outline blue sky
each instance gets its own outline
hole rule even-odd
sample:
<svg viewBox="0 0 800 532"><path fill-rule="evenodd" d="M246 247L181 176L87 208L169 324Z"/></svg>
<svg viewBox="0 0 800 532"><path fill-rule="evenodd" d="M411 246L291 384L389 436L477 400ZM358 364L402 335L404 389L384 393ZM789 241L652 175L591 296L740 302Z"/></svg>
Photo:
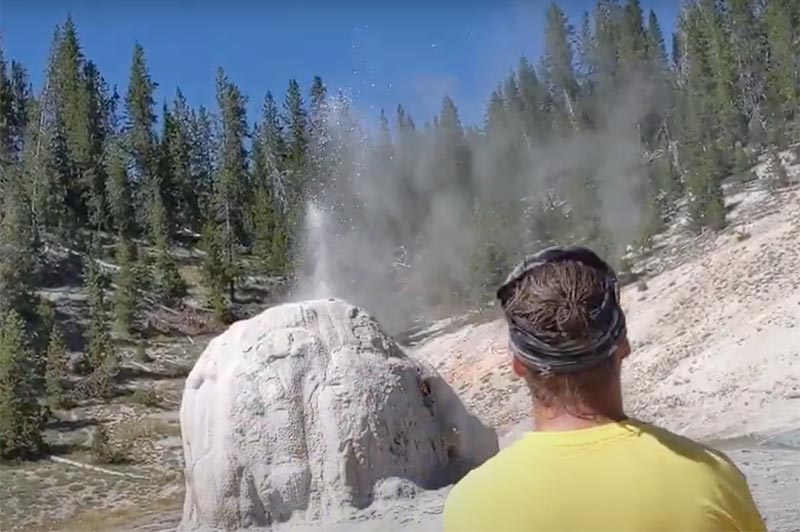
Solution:
<svg viewBox="0 0 800 532"><path fill-rule="evenodd" d="M249 118L252 123L268 89L281 101L289 78L296 77L306 91L313 75L320 75L331 90L342 89L351 96L357 113L372 122L383 107L393 116L396 105L402 102L420 125L438 111L444 93L452 95L465 124L482 124L485 101L496 84L509 73L523 53L537 63L541 52L546 2L491 0L322 1L162 0L2 0L0 7L0 31L6 59L13 58L27 65L36 88L40 87L54 27L70 12L77 25L84 54L96 62L107 81L125 90L133 44L138 40L144 47L152 77L159 85L157 100L171 99L178 85L193 105L214 106L214 75L220 64L249 97ZM677 13L678 0L642 0L643 10L655 9L668 45ZM592 9L594 1L560 0L575 27L579 26L581 12Z"/></svg>

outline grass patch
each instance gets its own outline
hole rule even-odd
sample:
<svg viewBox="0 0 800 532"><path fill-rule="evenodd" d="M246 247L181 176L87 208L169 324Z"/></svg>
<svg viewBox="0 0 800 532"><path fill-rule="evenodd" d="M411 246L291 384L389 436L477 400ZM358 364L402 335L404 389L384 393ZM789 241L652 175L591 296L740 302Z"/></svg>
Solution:
<svg viewBox="0 0 800 532"><path fill-rule="evenodd" d="M114 433L117 440L126 444L130 444L140 439L147 439L151 440L171 436L180 436L181 433L179 425L169 423L163 420L154 418L145 418L140 420L119 423L115 428Z"/></svg>
<svg viewBox="0 0 800 532"><path fill-rule="evenodd" d="M148 407L158 407L161 403L161 399L152 387L147 389L136 389L130 396L130 401Z"/></svg>

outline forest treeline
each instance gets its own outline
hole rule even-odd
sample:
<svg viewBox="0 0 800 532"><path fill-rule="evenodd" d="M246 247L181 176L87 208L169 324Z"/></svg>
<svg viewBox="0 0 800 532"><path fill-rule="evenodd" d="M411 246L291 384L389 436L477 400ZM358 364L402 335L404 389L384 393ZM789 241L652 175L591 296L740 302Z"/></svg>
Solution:
<svg viewBox="0 0 800 532"><path fill-rule="evenodd" d="M291 79L282 94L245 94L221 67L216 76L216 106L192 106L177 87L168 102L155 102L157 82L149 74L145 49L135 44L125 87L111 86L81 46L77 27L71 17L55 29L43 84L33 88L25 65L0 57L0 455L32 458L44 452L43 412L68 400L64 336L51 304L36 294L46 276L46 250L57 247L81 257L90 312L85 355L78 369L91 396L108 397L118 370L113 337L136 335L144 306L153 304L178 307L188 292L176 255L179 242L195 242L202 253L204 303L224 321L245 277L258 274L293 280L301 267L304 211L311 200L325 204L341 226L374 226L418 276L430 304L455 301L473 303L485 298L521 252L553 243L580 242L594 247L614 262L628 243L646 249L679 202L685 202L694 228L718 230L726 224L720 180L734 174L744 179L757 156L768 153L775 188L786 183L776 152L800 141L800 3L796 0L700 0L685 2L668 45L654 12L645 13L637 0L601 0L578 21L570 21L557 3L547 7L542 58L523 58L488 98L484 125L462 126L455 101L445 96L440 113L420 126L401 105L381 115L374 135L353 117L343 93L330 94L322 79L313 76L307 89ZM624 208L636 211L634 232L621 236L610 221L608 163L623 158L631 202ZM430 250L436 238L459 241L439 222L453 216L469 233L456 268ZM624 139L619 154L591 147L596 138ZM263 101L259 117L246 117L248 97ZM560 146L570 146L575 157L557 155Z"/></svg>

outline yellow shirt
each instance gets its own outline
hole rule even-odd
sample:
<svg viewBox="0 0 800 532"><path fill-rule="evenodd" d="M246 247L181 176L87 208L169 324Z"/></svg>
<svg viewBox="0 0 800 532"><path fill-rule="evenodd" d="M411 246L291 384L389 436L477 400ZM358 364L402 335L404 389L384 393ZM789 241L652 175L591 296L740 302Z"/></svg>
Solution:
<svg viewBox="0 0 800 532"><path fill-rule="evenodd" d="M633 420L580 430L557 432L531 432L467 475L451 491L446 502L443 518L445 532L466 531L622 531L764 531L765 527L752 498L744 476L723 454L660 428Z"/></svg>

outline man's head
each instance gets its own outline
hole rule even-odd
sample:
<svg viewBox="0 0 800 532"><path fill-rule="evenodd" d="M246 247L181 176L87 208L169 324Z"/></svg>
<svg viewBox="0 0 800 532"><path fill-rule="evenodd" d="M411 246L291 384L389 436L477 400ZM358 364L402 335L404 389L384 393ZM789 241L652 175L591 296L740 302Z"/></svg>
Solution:
<svg viewBox="0 0 800 532"><path fill-rule="evenodd" d="M591 408L593 404L604 401L610 395L619 395L620 362L630 351L626 336L625 318L619 303L619 293L616 276L612 269L594 253L584 248L551 248L526 259L511 274L498 293L509 327L509 344L513 357L514 371L528 383L536 401L542 406L575 409Z"/></svg>

